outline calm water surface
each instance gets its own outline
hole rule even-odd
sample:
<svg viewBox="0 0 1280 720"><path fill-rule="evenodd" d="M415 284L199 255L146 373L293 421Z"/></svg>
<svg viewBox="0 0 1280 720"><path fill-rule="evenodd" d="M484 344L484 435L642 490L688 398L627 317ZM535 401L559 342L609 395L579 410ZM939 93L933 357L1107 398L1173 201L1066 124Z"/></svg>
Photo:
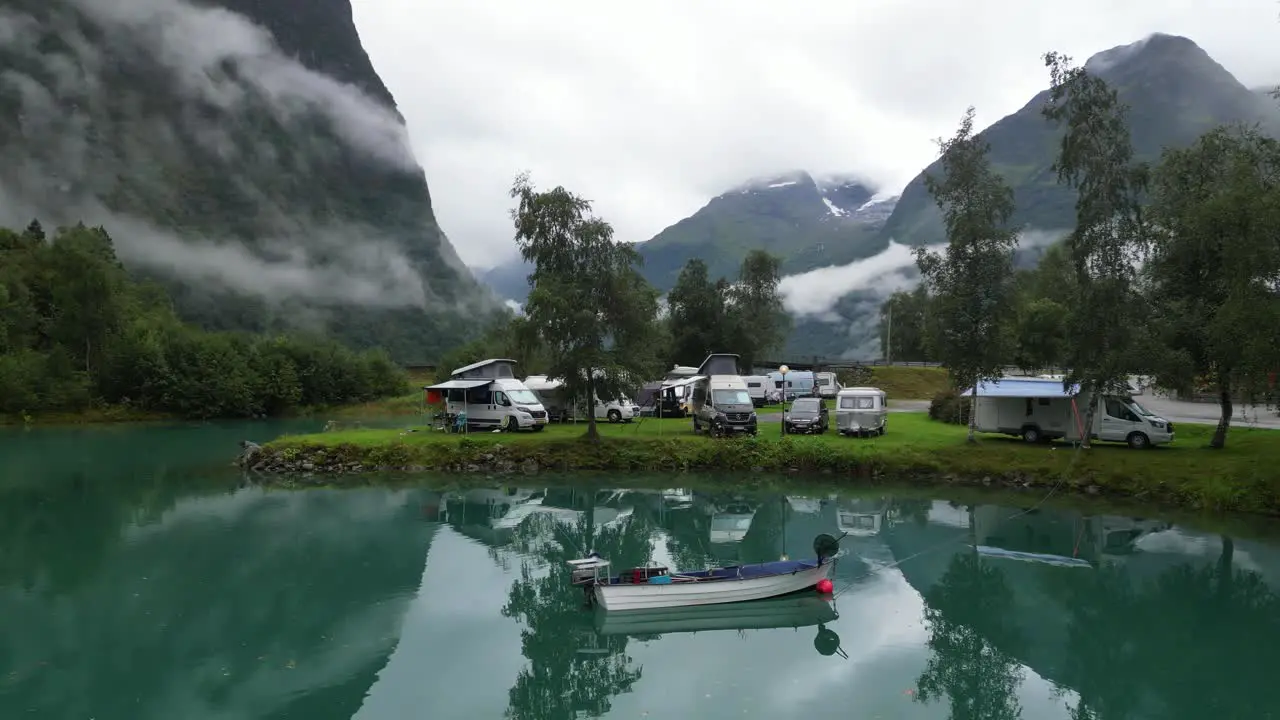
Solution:
<svg viewBox="0 0 1280 720"><path fill-rule="evenodd" d="M486 718L972 718L1264 718L1280 716L1280 602L1280 541L1267 527L1227 536L1161 520L1023 506L965 503L886 493L772 494L626 489L626 477L606 480L596 488L558 488L550 478L486 490L383 489L268 491L242 484L228 462L238 440L316 427L305 423L0 432L0 717L112 720ZM814 595L629 619L588 612L568 584L564 561L592 546L622 568L652 559L682 568L808 555L815 534L848 532L830 604Z"/></svg>

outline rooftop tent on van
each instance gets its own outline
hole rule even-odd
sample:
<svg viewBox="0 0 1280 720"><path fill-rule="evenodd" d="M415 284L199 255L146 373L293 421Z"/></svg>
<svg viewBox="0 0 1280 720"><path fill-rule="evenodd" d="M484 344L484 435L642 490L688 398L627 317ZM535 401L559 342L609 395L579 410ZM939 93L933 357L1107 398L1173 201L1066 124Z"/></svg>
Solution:
<svg viewBox="0 0 1280 720"><path fill-rule="evenodd" d="M725 375L740 375L739 368L739 354L712 354L707 357L699 368L697 374L702 376Z"/></svg>

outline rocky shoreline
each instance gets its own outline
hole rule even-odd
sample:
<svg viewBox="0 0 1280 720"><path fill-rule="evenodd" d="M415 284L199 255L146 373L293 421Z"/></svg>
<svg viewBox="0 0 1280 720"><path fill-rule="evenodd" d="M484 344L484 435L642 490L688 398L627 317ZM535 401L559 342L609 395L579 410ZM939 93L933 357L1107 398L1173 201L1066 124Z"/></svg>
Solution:
<svg viewBox="0 0 1280 720"><path fill-rule="evenodd" d="M561 462L541 462L531 447L488 444L472 453L459 452L427 462L379 462L368 457L372 449L349 446L290 446L279 448L242 441L240 454L235 464L244 470L263 477L261 482L287 484L344 484L342 479L373 473L434 473L483 476L534 475L544 472L570 472L584 470L628 472L655 470L682 472L707 472L727 469L716 463L683 463L678 467L657 459L650 463L629 462L623 466L612 466L601 457L576 465L563 456ZM940 471L936 469L873 463L824 467L807 462L753 464L739 469L743 472L784 474L813 473L825 476L845 477L864 483L890 482L923 485L971 486L1022 490L1055 486L1065 491L1093 495L1107 494L1102 486L1085 477L1072 481L1061 478L1043 478L1031 473L1016 471L966 473Z"/></svg>

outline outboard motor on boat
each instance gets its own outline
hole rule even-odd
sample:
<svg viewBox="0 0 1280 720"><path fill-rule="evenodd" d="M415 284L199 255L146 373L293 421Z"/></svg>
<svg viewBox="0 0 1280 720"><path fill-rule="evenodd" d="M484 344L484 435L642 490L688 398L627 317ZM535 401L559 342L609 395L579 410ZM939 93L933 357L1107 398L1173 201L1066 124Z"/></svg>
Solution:
<svg viewBox="0 0 1280 720"><path fill-rule="evenodd" d="M813 550L820 564L834 557L840 551L840 540L849 534L846 532L837 538L825 533L820 534L816 536L813 542Z"/></svg>

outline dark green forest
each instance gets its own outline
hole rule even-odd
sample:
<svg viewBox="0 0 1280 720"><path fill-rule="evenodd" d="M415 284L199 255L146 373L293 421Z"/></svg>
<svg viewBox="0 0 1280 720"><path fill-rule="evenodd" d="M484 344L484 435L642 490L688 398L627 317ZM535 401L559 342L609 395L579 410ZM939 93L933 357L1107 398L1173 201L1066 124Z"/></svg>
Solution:
<svg viewBox="0 0 1280 720"><path fill-rule="evenodd" d="M21 415L78 411L107 406L193 418L274 416L306 407L365 401L403 392L407 382L402 370L381 350L355 352L330 340L301 334L279 335L205 331L180 322L170 297L158 285L131 277L118 260L107 231L82 225L59 229L49 237L35 220L24 232L0 229L0 414Z"/></svg>

